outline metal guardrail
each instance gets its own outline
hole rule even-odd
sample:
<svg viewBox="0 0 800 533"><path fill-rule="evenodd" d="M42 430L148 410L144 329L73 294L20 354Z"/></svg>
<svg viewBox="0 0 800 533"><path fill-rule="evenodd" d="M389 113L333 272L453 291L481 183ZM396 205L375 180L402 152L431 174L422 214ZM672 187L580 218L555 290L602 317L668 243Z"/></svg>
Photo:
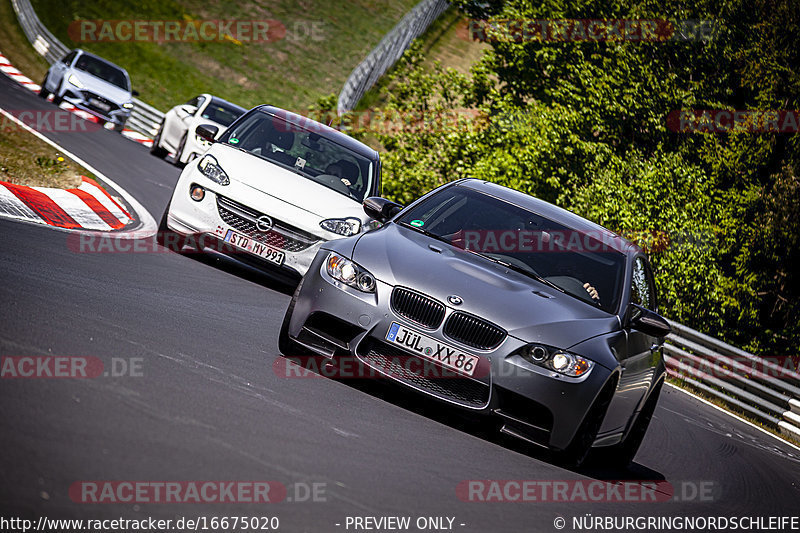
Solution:
<svg viewBox="0 0 800 533"><path fill-rule="evenodd" d="M776 361L756 356L678 323L670 321L673 330L664 346L664 355L668 373L696 389L715 398L733 410L742 412L784 434L800 441L800 375L786 356Z"/></svg>
<svg viewBox="0 0 800 533"><path fill-rule="evenodd" d="M27 38L36 51L52 64L63 58L70 50L53 35L41 22L35 12L29 0L11 0L20 25ZM164 115L162 112L135 98L133 99L134 107L126 125L130 128L152 137L156 134Z"/></svg>
<svg viewBox="0 0 800 533"><path fill-rule="evenodd" d="M383 74L389 70L402 55L413 40L422 35L432 22L448 8L450 3L445 0L423 0L408 13L401 20L380 42L370 53L351 73L345 83L338 97L337 111L339 115L351 111L362 97L377 81Z"/></svg>

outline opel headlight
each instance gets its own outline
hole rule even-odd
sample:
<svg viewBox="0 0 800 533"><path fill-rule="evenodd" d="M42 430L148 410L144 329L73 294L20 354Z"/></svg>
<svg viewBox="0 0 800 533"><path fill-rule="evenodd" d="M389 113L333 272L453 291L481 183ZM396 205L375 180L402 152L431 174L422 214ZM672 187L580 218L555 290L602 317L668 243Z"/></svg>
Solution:
<svg viewBox="0 0 800 533"><path fill-rule="evenodd" d="M365 269L354 262L338 254L332 252L328 256L325 263L327 272L330 276L339 281L362 292L375 293L376 282L374 276Z"/></svg>
<svg viewBox="0 0 800 533"><path fill-rule="evenodd" d="M594 365L593 362L581 356L559 349L539 344L529 344L521 349L519 353L522 358L534 364L570 377L580 377L590 372Z"/></svg>
<svg viewBox="0 0 800 533"><path fill-rule="evenodd" d="M71 84L80 89L84 89L84 85L75 74L69 75L68 82Z"/></svg>
<svg viewBox="0 0 800 533"><path fill-rule="evenodd" d="M337 234L345 236L350 236L359 233L361 229L361 221L354 217L350 217L342 219L330 219L324 220L319 224L322 228Z"/></svg>
<svg viewBox="0 0 800 533"><path fill-rule="evenodd" d="M135 105L131 102L127 102L123 104L122 103L122 107L126 109L132 109L134 106Z"/></svg>
<svg viewBox="0 0 800 533"><path fill-rule="evenodd" d="M230 179L213 156L209 155L205 155L199 160L197 167L204 176L213 181L221 185L227 185L230 183Z"/></svg>

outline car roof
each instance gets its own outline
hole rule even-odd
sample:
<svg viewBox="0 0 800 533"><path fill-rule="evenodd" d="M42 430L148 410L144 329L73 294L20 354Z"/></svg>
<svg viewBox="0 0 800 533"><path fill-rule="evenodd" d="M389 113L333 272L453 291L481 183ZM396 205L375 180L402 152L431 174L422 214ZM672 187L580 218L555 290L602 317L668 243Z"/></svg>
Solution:
<svg viewBox="0 0 800 533"><path fill-rule="evenodd" d="M282 118L292 124L304 129L313 129L314 132L322 134L327 138L348 149L358 154L371 159L379 159L379 153L365 144L353 138L338 130L332 128L307 117L270 105L260 105L255 108Z"/></svg>
<svg viewBox="0 0 800 533"><path fill-rule="evenodd" d="M241 111L241 115L248 111L247 109L228 101L216 96L209 94L205 93L200 96L208 96L212 103L222 104L228 107L236 109Z"/></svg>
<svg viewBox="0 0 800 533"><path fill-rule="evenodd" d="M596 233L604 237L603 242L618 251L627 255L634 255L642 251L638 246L616 233L567 210L545 201L519 191L501 185L486 181L472 178L457 181L456 185L487 194L521 207L576 231Z"/></svg>
<svg viewBox="0 0 800 533"><path fill-rule="evenodd" d="M82 49L78 48L73 50L81 53L81 55L87 55L98 60L121 70L128 76L127 70L120 66L104 58L90 52L88 52Z"/></svg>

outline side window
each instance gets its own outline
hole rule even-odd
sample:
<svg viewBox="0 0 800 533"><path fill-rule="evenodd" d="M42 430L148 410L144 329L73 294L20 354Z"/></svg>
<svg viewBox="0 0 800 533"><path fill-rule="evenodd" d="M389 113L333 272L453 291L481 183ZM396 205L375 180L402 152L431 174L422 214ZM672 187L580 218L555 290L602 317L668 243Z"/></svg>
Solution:
<svg viewBox="0 0 800 533"><path fill-rule="evenodd" d="M61 60L63 64L69 65L72 63L75 58L77 54L77 51L72 51L68 54Z"/></svg>
<svg viewBox="0 0 800 533"><path fill-rule="evenodd" d="M634 263L632 279L632 288L631 292L632 298L632 302L653 311L656 307L652 275L648 266L642 257L637 257Z"/></svg>

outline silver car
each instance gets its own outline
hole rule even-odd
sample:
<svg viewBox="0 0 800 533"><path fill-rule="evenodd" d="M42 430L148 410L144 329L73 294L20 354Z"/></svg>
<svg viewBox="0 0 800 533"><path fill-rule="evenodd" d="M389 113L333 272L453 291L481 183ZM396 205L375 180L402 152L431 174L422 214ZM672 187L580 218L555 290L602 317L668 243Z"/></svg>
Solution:
<svg viewBox="0 0 800 533"><path fill-rule="evenodd" d="M279 336L279 349L285 356L323 358L334 365L354 356L366 368L418 392L486 417L500 432L552 450L565 464L580 465L594 446L597 454L624 466L633 460L650 422L665 376L661 346L671 327L657 312L655 286L647 258L640 249L617 235L570 212L511 189L478 180L460 180L434 190L405 208L379 197L364 201L365 212L384 226L361 235L324 243L291 299Z"/></svg>
<svg viewBox="0 0 800 533"><path fill-rule="evenodd" d="M39 96L46 99L52 93L54 102L57 106L66 101L98 118L101 124L108 122L113 124L115 131L121 132L134 106L132 99L138 92L132 90L129 76L125 69L97 56L79 49L74 49L61 60L50 67L41 85Z"/></svg>

